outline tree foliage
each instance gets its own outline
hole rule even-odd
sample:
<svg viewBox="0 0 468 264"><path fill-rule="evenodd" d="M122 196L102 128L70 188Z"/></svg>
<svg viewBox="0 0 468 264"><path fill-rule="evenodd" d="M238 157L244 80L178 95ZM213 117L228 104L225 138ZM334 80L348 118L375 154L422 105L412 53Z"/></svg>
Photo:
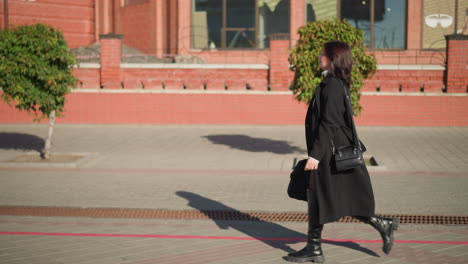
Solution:
<svg viewBox="0 0 468 264"><path fill-rule="evenodd" d="M310 23L298 29L299 39L295 47L290 54L289 61L292 69L295 73L292 89L298 101L309 103L316 88L322 79L321 75L322 71L319 66L319 55L323 49L323 45L328 41L337 40L345 42L351 47L353 59L353 67L351 80L352 84L350 88L351 92L351 99L355 113L358 114L362 108L359 103L360 95L360 89L362 88L364 79L372 77L376 70L376 60L374 54L366 54L365 49L363 31L355 28L345 20L330 19L332 20L322 20Z"/></svg>
<svg viewBox="0 0 468 264"><path fill-rule="evenodd" d="M66 43L62 33L49 26L40 24L25 26L19 26L12 29L5 29L0 32L0 86L3 90L2 98L9 104L13 103L18 110L24 110L34 115L37 120L50 115L54 111L59 115L63 110L65 102L65 95L70 92L70 87L74 86L77 80L72 74L72 70L71 66L75 64L76 60Z"/></svg>

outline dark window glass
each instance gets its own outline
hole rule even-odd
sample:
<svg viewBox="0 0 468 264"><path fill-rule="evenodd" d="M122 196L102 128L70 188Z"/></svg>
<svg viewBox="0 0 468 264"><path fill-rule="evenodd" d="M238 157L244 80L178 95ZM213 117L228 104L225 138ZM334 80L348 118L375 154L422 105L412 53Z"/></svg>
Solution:
<svg viewBox="0 0 468 264"><path fill-rule="evenodd" d="M221 45L222 12L222 1L216 0L195 0L193 5L194 9L192 13L192 47L197 49L201 49L211 47L220 47Z"/></svg>
<svg viewBox="0 0 468 264"><path fill-rule="evenodd" d="M268 48L271 34L280 33L289 33L289 17L290 0L193 0L192 25L192 47L197 49L214 48Z"/></svg>
<svg viewBox="0 0 468 264"><path fill-rule="evenodd" d="M365 1L361 0L341 0L340 13L342 19L346 19L349 22L355 27L364 31L365 43L366 46L369 47L370 39L370 0Z"/></svg>
<svg viewBox="0 0 468 264"><path fill-rule="evenodd" d="M265 0L263 1L259 1L259 18L258 16L259 23L258 30L259 48L265 48L269 47L270 37L272 34L283 33L289 33L290 17L289 13L290 5L290 0L278 0L274 1L270 0Z"/></svg>
<svg viewBox="0 0 468 264"><path fill-rule="evenodd" d="M227 9L226 7L227 17L227 23L226 28L255 28L255 0L226 0Z"/></svg>
<svg viewBox="0 0 468 264"><path fill-rule="evenodd" d="M371 15L371 0L341 0L340 11L341 17L346 19L355 27L364 31L365 45L370 48L381 49L404 49L406 46L406 0L374 0L373 21Z"/></svg>
<svg viewBox="0 0 468 264"><path fill-rule="evenodd" d="M405 49L406 25L406 0L389 0L385 1L376 1L376 3L382 3L375 6L374 35L374 48L379 49L396 48L401 49Z"/></svg>

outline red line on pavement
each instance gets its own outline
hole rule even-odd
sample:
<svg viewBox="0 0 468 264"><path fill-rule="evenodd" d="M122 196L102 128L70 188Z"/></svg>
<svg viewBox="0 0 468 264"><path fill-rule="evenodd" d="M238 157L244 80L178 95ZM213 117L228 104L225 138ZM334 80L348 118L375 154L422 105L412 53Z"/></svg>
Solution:
<svg viewBox="0 0 468 264"><path fill-rule="evenodd" d="M18 235L51 236L64 236L87 237L135 237L154 238L177 239L201 239L224 240L244 240L251 241L255 240L260 241L301 241L299 242L307 241L303 238L267 238L245 237L221 236L200 236L178 235L156 235L134 234L116 234L94 233L62 233L40 232L16 232L0 231L0 235ZM468 245L468 241L437 241L415 240L396 240L395 243L414 244L445 244ZM343 242L366 243L381 243L381 240L350 239L323 239L323 242Z"/></svg>

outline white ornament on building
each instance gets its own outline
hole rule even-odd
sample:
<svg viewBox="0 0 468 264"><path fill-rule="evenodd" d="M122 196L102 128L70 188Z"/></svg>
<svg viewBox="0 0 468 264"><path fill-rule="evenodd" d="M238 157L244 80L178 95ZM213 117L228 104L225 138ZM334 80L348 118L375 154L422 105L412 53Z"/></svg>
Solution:
<svg viewBox="0 0 468 264"><path fill-rule="evenodd" d="M442 28L446 28L452 25L453 21L453 17L449 15L445 14L432 14L425 17L425 21L426 25L432 28L436 28L439 25L439 23Z"/></svg>

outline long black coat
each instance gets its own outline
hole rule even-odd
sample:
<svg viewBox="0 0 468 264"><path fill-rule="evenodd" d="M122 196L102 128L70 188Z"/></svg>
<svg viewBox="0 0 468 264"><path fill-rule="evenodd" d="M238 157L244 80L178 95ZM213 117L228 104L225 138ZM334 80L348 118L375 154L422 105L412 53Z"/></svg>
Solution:
<svg viewBox="0 0 468 264"><path fill-rule="evenodd" d="M337 173L333 164L332 149L331 145L332 139L336 147L349 144L352 140L352 127L346 109L346 101L344 85L340 80L334 77L326 77L317 88L313 99L308 108L305 126L308 155L319 161L318 169L310 173L310 186L315 194L315 207L312 212L316 212L311 219L314 224L322 224L335 221L344 216L373 216L375 208L373 190L367 168L363 166L344 172Z"/></svg>

